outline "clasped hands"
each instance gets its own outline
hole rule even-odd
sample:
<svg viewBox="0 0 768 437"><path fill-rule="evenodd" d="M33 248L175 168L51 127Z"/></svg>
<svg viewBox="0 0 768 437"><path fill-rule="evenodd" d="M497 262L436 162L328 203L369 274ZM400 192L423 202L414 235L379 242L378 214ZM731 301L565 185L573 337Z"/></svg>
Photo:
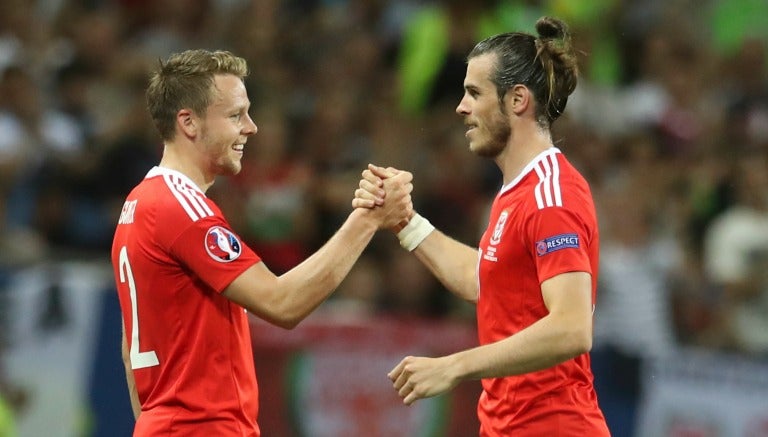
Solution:
<svg viewBox="0 0 768 437"><path fill-rule="evenodd" d="M413 175L409 172L396 169L392 167L385 168L369 164L368 168L362 172L362 178L359 183L359 188L355 190L354 196L352 203L353 208L375 210L382 209L383 219L381 227L396 231L403 227L414 214L413 204L410 193L413 189L412 181Z"/></svg>

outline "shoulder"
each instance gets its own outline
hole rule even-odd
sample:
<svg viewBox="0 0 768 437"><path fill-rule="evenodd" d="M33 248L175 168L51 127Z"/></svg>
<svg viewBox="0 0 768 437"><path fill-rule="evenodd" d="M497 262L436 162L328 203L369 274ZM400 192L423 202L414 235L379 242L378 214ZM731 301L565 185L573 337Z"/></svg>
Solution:
<svg viewBox="0 0 768 437"><path fill-rule="evenodd" d="M171 240L191 226L200 225L208 219L220 217L220 212L213 202L194 186L181 179L176 178L171 174L155 174L151 173L135 188L129 196L126 203L131 209L136 211L137 222L144 228L150 230L157 236L164 236Z"/></svg>
<svg viewBox="0 0 768 437"><path fill-rule="evenodd" d="M218 215L218 209L212 201L201 191L187 180L178 175L166 173L160 176L158 181L160 188L165 194L163 201L164 208L167 212L187 221L196 222L200 220Z"/></svg>
<svg viewBox="0 0 768 437"><path fill-rule="evenodd" d="M534 212L551 208L580 209L586 206L591 207L592 203L591 193L587 181L571 163L567 160L563 154L558 152L545 155L535 163L524 189L530 211Z"/></svg>
<svg viewBox="0 0 768 437"><path fill-rule="evenodd" d="M158 221L170 220L174 223L191 223L219 215L220 211L216 206L189 178L178 172L155 167L148 174L139 186L137 190L142 202L152 209Z"/></svg>

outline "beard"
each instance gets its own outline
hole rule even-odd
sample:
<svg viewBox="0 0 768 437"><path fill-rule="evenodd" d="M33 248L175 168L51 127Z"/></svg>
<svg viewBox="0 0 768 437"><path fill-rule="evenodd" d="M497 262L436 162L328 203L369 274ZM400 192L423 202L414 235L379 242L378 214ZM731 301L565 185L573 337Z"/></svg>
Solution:
<svg viewBox="0 0 768 437"><path fill-rule="evenodd" d="M222 155L215 161L215 165L217 169L217 174L228 176L234 176L238 174L242 169L242 164L240 160L231 156L231 154L227 152Z"/></svg>
<svg viewBox="0 0 768 437"><path fill-rule="evenodd" d="M489 137L488 141L475 148L475 153L482 157L491 158L495 158L505 149L511 133L511 128L508 120L500 111L489 121L487 130Z"/></svg>
<svg viewBox="0 0 768 437"><path fill-rule="evenodd" d="M240 173L242 169L242 164L238 161L229 160L225 162L220 166L221 174L225 175L234 176Z"/></svg>

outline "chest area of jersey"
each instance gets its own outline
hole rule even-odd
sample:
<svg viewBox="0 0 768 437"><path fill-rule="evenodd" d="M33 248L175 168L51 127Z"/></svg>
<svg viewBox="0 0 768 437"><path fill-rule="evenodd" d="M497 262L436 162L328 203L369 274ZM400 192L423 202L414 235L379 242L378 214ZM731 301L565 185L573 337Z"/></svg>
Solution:
<svg viewBox="0 0 768 437"><path fill-rule="evenodd" d="M529 257L528 244L524 229L523 218L524 206L513 198L494 202L489 218L488 226L481 239L479 247L480 252L479 269L481 275L500 270L509 271L520 269Z"/></svg>

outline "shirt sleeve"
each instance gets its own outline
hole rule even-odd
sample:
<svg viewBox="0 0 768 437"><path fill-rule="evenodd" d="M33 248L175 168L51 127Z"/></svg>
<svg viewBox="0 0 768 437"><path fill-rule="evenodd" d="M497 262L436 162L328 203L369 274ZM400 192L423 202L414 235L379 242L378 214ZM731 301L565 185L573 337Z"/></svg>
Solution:
<svg viewBox="0 0 768 437"><path fill-rule="evenodd" d="M231 230L230 225L221 217L215 216L194 222L186 229L180 233L170 247L170 254L176 259L201 281L216 292L220 293L229 286L231 282L251 266L261 261L260 257L251 249L243 243L241 238Z"/></svg>
<svg viewBox="0 0 768 437"><path fill-rule="evenodd" d="M537 210L530 216L526 226L526 238L530 253L536 267L539 283L563 273L580 271L593 274L589 253L589 247L595 230L574 211L563 207L550 207Z"/></svg>

